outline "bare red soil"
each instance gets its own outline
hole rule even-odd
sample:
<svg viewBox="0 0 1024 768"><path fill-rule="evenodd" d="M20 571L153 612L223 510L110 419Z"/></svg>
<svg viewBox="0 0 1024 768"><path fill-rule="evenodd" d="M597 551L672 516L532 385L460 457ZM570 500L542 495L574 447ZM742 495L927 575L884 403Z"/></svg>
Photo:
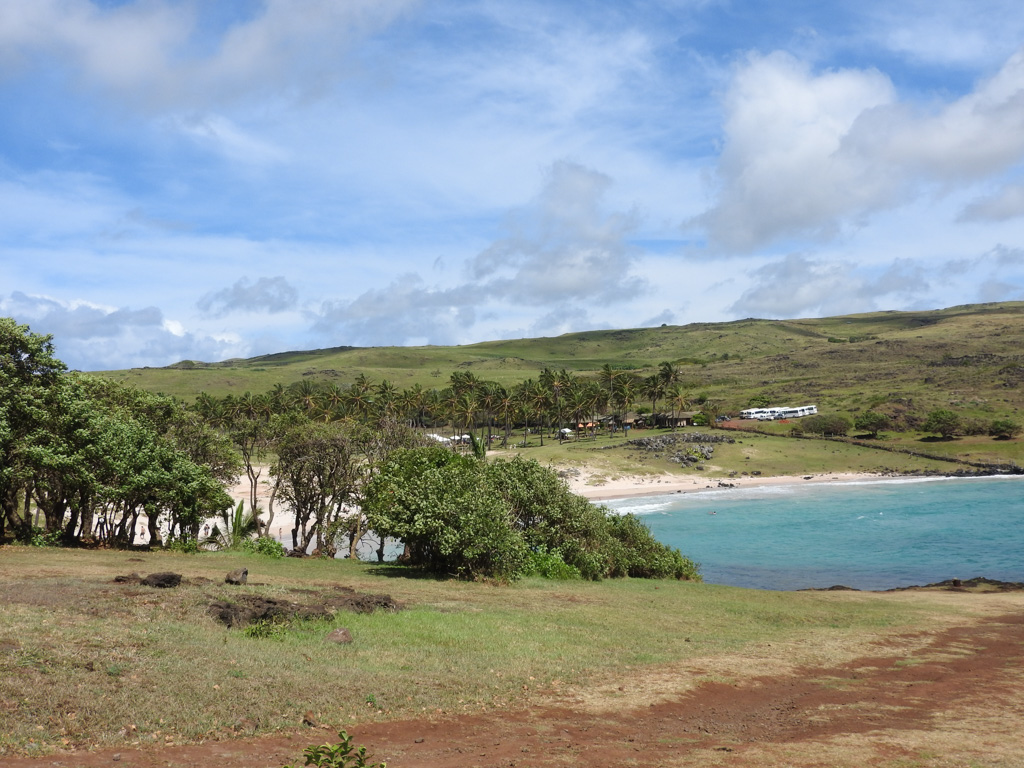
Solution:
<svg viewBox="0 0 1024 768"><path fill-rule="evenodd" d="M529 709L361 725L351 730L356 744L365 745L374 760L386 760L391 768L422 768L584 766L590 767L723 765L746 766L1024 766L1024 732L1018 726L1024 711L1024 612L980 619L926 636L889 638L872 653L834 667L804 667L793 672L747 677L734 683L704 682L686 693L645 705L629 704L615 711L572 704L553 693L545 705ZM126 766L138 768L278 768L287 763L302 764L301 750L310 744L336 741L331 729L309 728L289 734L182 746L57 754L36 758L11 758L0 761L7 768ZM892 654L893 648L906 646L913 650Z"/></svg>

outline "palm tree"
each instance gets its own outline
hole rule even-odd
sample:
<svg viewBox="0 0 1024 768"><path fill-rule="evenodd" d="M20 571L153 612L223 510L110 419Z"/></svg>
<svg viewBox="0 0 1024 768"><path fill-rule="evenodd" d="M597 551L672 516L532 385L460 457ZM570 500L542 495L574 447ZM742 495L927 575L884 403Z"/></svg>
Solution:
<svg viewBox="0 0 1024 768"><path fill-rule="evenodd" d="M686 411L691 407L690 393L680 383L676 382L670 386L666 392L666 397L672 409L673 432L676 428L676 416L677 412Z"/></svg>
<svg viewBox="0 0 1024 768"><path fill-rule="evenodd" d="M258 516L258 510L254 509L246 513L244 500L239 502L233 511L223 510L218 513L220 523L215 523L208 536L201 542L205 545L212 546L218 549L239 549L245 541L259 535L260 531Z"/></svg>
<svg viewBox="0 0 1024 768"><path fill-rule="evenodd" d="M398 406L399 394L397 388L387 380L384 380L377 386L374 401L378 417L385 417L389 418L393 417Z"/></svg>
<svg viewBox="0 0 1024 768"><path fill-rule="evenodd" d="M365 417L369 412L373 403L373 398L371 392L373 385L363 373L358 375L355 382L345 391L345 405L347 410L351 413L359 417Z"/></svg>
<svg viewBox="0 0 1024 768"><path fill-rule="evenodd" d="M681 372L674 364L668 361L663 361L659 366L658 376L667 387L679 382L681 378Z"/></svg>
<svg viewBox="0 0 1024 768"><path fill-rule="evenodd" d="M312 381L308 379L303 379L289 388L289 393L294 407L311 418L316 413L320 410L320 391L318 386Z"/></svg>
<svg viewBox="0 0 1024 768"><path fill-rule="evenodd" d="M666 389L666 385L663 379L659 375L655 374L647 377L643 380L642 387L643 394L651 400L652 406L652 419L656 419L657 411L657 401L664 396Z"/></svg>
<svg viewBox="0 0 1024 768"><path fill-rule="evenodd" d="M613 394L612 400L619 411L620 417L620 421L624 423L627 415L636 399L638 395L639 386L637 377L633 375L617 377Z"/></svg>
<svg viewBox="0 0 1024 768"><path fill-rule="evenodd" d="M610 396L614 389L615 380L624 372L612 368L610 364L607 363L603 365L598 374L598 378Z"/></svg>
<svg viewBox="0 0 1024 768"><path fill-rule="evenodd" d="M487 441L484 446L489 447L491 443L491 430L495 413L505 392L504 388L498 383L491 381L486 381L481 383L478 394L478 399L487 427Z"/></svg>

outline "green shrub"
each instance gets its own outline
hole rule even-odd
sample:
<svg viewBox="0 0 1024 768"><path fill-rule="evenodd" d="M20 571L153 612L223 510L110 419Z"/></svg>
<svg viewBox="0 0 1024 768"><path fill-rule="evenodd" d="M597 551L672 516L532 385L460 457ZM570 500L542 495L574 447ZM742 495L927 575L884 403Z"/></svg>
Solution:
<svg viewBox="0 0 1024 768"><path fill-rule="evenodd" d="M578 580L583 577L578 568L565 562L558 551L550 552L541 550L530 554L525 575L541 577L556 580Z"/></svg>
<svg viewBox="0 0 1024 768"><path fill-rule="evenodd" d="M848 433L852 426L851 422L846 417L835 415L817 415L804 418L801 424L805 432L827 436L844 436Z"/></svg>
<svg viewBox="0 0 1024 768"><path fill-rule="evenodd" d="M274 558L283 558L285 555L285 547L278 541L270 537L263 536L253 539L247 539L242 542L242 549L249 553L262 555Z"/></svg>
<svg viewBox="0 0 1024 768"><path fill-rule="evenodd" d="M988 435L1003 439L1010 439L1020 434L1022 430L1020 425L1008 419L998 419L991 422L988 429Z"/></svg>
<svg viewBox="0 0 1024 768"><path fill-rule="evenodd" d="M335 745L327 744L309 747L302 753L306 759L304 766L316 766L320 768L386 768L386 762L370 763L366 761L366 747L353 748L351 738L343 729L339 734L340 743ZM295 766L284 766L284 768L295 768Z"/></svg>
<svg viewBox="0 0 1024 768"><path fill-rule="evenodd" d="M464 578L486 577L512 581L532 573L558 578L599 579L610 576L699 578L696 566L658 541L635 518L626 520L572 493L554 471L520 458L483 463L439 446L397 451L367 487L364 507L370 527L379 535L399 539L406 545L409 564Z"/></svg>
<svg viewBox="0 0 1024 768"><path fill-rule="evenodd" d="M938 433L943 439L948 439L961 429L962 425L961 417L956 413L947 409L937 409L930 412L925 421L921 426L921 430L927 433Z"/></svg>
<svg viewBox="0 0 1024 768"><path fill-rule="evenodd" d="M197 540L187 539L172 539L166 544L165 549L169 551L186 554L196 554L200 551Z"/></svg>
<svg viewBox="0 0 1024 768"><path fill-rule="evenodd" d="M36 547L56 547L61 545L62 541L62 532L58 530L48 533L43 528L37 527L33 527L31 535L29 539L29 545Z"/></svg>

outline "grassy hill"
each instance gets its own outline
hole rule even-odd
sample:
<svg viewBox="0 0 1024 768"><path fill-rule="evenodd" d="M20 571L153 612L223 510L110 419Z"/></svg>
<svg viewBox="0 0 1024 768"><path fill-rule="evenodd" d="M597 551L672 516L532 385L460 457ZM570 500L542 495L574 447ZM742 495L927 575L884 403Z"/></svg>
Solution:
<svg viewBox="0 0 1024 768"><path fill-rule="evenodd" d="M573 333L551 338L507 340L451 347L346 347L281 353L214 363L185 361L166 367L102 372L106 376L191 401L202 390L218 396L246 391L263 392L278 383L286 385L308 377L345 386L361 373L376 381L387 379L401 389L420 383L424 388L444 387L453 371L469 370L478 378L510 385L536 375L545 367L593 374L606 364L648 375L664 360L679 364L692 391L720 401L726 411L739 410L753 395L766 395L776 404L816 403L824 410L853 414L882 402L897 402L920 411L938 407L955 407L969 417L1014 417L1024 405L1024 302L1009 302L913 312L882 312L816 319L774 320L747 319L731 322Z"/></svg>

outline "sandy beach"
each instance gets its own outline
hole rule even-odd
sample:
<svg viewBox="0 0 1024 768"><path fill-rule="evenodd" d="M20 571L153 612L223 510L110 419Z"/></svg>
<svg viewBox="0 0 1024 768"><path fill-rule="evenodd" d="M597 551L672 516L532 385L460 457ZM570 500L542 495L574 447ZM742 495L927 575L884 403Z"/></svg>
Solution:
<svg viewBox="0 0 1024 768"><path fill-rule="evenodd" d="M868 473L828 473L793 476L755 476L747 475L724 478L713 478L665 473L658 475L627 475L610 479L596 479L595 473L582 469L576 475L566 478L569 486L572 491L592 501L598 501L643 496L693 492L719 488L757 487L795 484L849 482L881 479L888 476Z"/></svg>
<svg viewBox="0 0 1024 768"><path fill-rule="evenodd" d="M794 484L849 482L882 479L889 476L869 473L826 473L789 476L765 476L743 475L732 477L708 477L668 473L640 475L626 475L610 478L586 468L578 468L565 478L570 490L594 502L620 498L692 492L718 488L771 486ZM261 472L257 493L259 503L266 509L272 486L268 467L264 467ZM248 478L243 475L228 492L236 501L249 498L250 487ZM278 508L276 517L283 515L287 519L287 509Z"/></svg>

